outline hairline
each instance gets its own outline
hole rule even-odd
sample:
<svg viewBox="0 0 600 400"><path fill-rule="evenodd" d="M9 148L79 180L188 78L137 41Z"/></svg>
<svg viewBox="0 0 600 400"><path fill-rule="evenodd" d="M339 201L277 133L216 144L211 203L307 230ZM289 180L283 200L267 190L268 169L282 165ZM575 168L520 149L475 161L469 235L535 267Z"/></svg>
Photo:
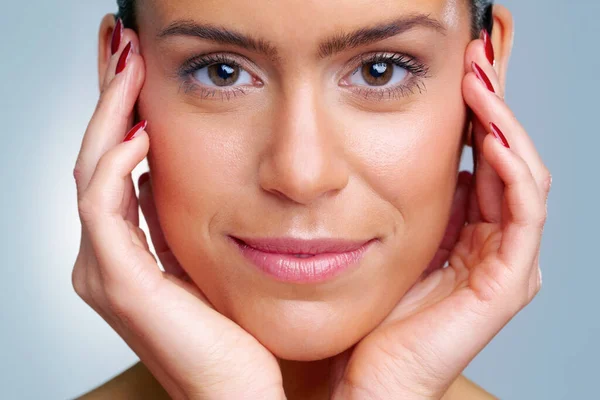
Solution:
<svg viewBox="0 0 600 400"><path fill-rule="evenodd" d="M469 9L471 24L471 36L473 39L478 37L481 29L487 29L490 34L492 30L492 24L491 13L494 0L466 0L469 4ZM115 14L115 17L121 18L125 27L130 28L136 31L138 30L136 15L135 4L140 0L117 0L118 10Z"/></svg>

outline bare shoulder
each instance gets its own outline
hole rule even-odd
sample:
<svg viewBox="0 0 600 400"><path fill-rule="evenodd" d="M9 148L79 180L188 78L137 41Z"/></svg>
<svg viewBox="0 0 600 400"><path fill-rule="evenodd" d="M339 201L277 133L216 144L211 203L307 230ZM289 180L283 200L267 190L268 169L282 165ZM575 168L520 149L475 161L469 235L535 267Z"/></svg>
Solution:
<svg viewBox="0 0 600 400"><path fill-rule="evenodd" d="M103 400L107 399L116 400L136 400L134 399L155 400L170 399L168 394L149 371L143 363L137 362L136 364L91 391L76 398L75 400Z"/></svg>
<svg viewBox="0 0 600 400"><path fill-rule="evenodd" d="M469 379L461 374L453 383L448 390L442 399L443 400L496 400L498 398L489 393Z"/></svg>

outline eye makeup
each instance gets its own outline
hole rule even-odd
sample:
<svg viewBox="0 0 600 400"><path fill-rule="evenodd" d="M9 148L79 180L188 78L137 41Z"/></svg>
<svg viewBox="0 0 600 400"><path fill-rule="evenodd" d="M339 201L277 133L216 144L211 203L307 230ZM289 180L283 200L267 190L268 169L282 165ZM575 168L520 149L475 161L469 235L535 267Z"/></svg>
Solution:
<svg viewBox="0 0 600 400"><path fill-rule="evenodd" d="M377 52L357 55L346 64L353 68L343 76L339 82L339 86L370 101L380 101L397 99L425 91L424 79L429 77L429 69L427 65L415 58L402 53L384 52ZM233 53L213 53L193 57L184 62L179 69L177 75L181 83L180 88L187 94L195 95L204 100L232 100L264 86L264 82L253 73L254 68L251 62L244 57ZM243 74L249 74L251 83L242 85L236 85L233 77L237 77ZM403 70L404 76L394 85L387 85L398 74L397 69ZM353 77L362 78L366 84L356 85L351 82ZM208 77L216 86L209 86L199 81L200 75L204 81ZM209 69L205 72L197 73L205 68Z"/></svg>
<svg viewBox="0 0 600 400"><path fill-rule="evenodd" d="M177 75L181 82L180 88L186 93L197 95L201 98L210 100L214 99L225 100L230 100L246 93L255 88L259 88L263 86L263 82L252 73L246 66L249 62L239 55L217 53L192 57L183 63L179 70ZM232 70L237 72L243 70L250 74L252 82L251 86L247 85L241 86L228 86L226 85L220 86L217 82L215 87L204 85L197 80L194 76L200 69L213 67L211 66L225 66L224 70ZM209 78L215 74L208 73Z"/></svg>
<svg viewBox="0 0 600 400"><path fill-rule="evenodd" d="M379 53L362 54L350 61L350 65L359 64L350 74L345 76L340 83L343 86L368 100L371 99L378 101L389 99L398 99L415 93L415 89L420 93L426 90L424 82L425 78L429 77L429 69L427 65L413 57L399 53L377 52ZM392 68L396 66L405 70L407 75L397 84L390 86L366 85L352 85L348 83L348 77L360 73L365 74L365 70L368 73L379 72L378 68L383 67L387 70L390 63ZM372 68L366 69L367 66Z"/></svg>

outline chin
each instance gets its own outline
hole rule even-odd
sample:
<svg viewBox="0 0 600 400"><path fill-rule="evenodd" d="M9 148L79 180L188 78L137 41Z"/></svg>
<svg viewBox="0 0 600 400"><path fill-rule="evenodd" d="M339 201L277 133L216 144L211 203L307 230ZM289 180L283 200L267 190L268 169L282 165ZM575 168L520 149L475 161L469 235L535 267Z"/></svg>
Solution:
<svg viewBox="0 0 600 400"><path fill-rule="evenodd" d="M241 307L235 310L231 318L260 342L272 353L280 359L299 361L315 361L332 357L350 348L376 327L389 312L386 308L374 307L364 303L359 309L355 304L347 302L340 304L323 302L290 300L277 300L268 304L255 303L251 308Z"/></svg>

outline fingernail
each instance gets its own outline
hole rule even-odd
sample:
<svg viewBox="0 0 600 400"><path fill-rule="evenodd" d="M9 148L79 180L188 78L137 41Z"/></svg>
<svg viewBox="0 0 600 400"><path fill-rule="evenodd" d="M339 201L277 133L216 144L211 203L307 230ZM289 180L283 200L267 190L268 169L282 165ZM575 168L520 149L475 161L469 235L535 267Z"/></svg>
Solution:
<svg viewBox="0 0 600 400"><path fill-rule="evenodd" d="M472 175L470 172L466 171L461 171L458 176L458 180L459 184L467 186L469 186L471 182L472 176Z"/></svg>
<svg viewBox="0 0 600 400"><path fill-rule="evenodd" d="M122 52L120 57L119 58L116 68L116 74L118 74L123 71L123 70L126 66L127 61L131 52L131 42L129 42Z"/></svg>
<svg viewBox="0 0 600 400"><path fill-rule="evenodd" d="M120 18L117 18L116 23L116 25L113 31L111 43L111 54L114 55L118 51L122 37L123 29L122 23Z"/></svg>
<svg viewBox="0 0 600 400"><path fill-rule="evenodd" d="M495 93L495 91L491 82L488 77L485 73L479 66L478 64L473 61L472 64L472 68L479 80L485 84L488 89L489 90L494 93Z"/></svg>
<svg viewBox="0 0 600 400"><path fill-rule="evenodd" d="M149 173L145 173L141 175L138 180L138 187L141 188L149 179L150 178L150 174Z"/></svg>
<svg viewBox="0 0 600 400"><path fill-rule="evenodd" d="M491 65L494 65L495 58L494 57L494 51L490 36L489 35L486 29L482 29L480 34L480 38L482 39L484 43L486 56Z"/></svg>
<svg viewBox="0 0 600 400"><path fill-rule="evenodd" d="M139 131L145 129L147 125L147 120L143 120L137 124L133 127L131 129L126 135L123 141L124 142L128 141L134 138Z"/></svg>
<svg viewBox="0 0 600 400"><path fill-rule="evenodd" d="M511 148L505 136L502 132L494 123L490 122L490 127L491 131L496 138L497 139L507 148Z"/></svg>

